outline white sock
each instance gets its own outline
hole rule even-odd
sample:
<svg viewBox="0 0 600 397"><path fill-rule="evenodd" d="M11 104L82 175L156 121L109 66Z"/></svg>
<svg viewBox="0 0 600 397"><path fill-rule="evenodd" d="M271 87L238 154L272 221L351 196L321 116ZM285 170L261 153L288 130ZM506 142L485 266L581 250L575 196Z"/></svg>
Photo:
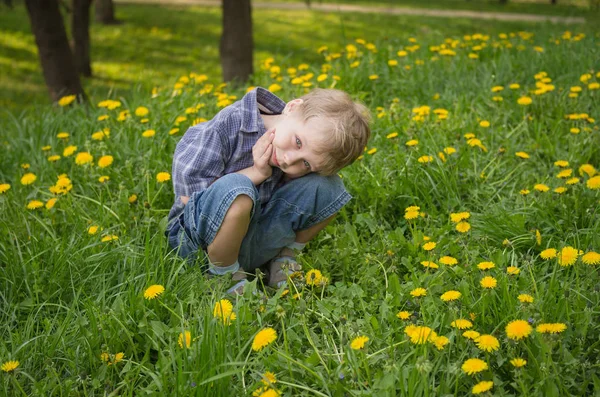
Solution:
<svg viewBox="0 0 600 397"><path fill-rule="evenodd" d="M226 266L217 266L211 263L209 263L209 267L208 272L214 275L223 275L236 272L239 270L240 266L239 262L236 260L232 265Z"/></svg>
<svg viewBox="0 0 600 397"><path fill-rule="evenodd" d="M285 247L299 252L303 250L307 243L302 243L294 242L290 244Z"/></svg>

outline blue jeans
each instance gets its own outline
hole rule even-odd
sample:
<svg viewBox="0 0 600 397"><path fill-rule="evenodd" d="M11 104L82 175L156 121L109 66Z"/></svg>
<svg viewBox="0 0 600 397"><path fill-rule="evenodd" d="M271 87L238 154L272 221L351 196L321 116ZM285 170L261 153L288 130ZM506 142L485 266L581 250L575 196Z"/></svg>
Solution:
<svg viewBox="0 0 600 397"><path fill-rule="evenodd" d="M336 175L327 177L316 174L310 174L287 182L275 190L267 203L261 203L258 190L249 178L240 174L232 173L218 179L204 191L192 193L180 219L171 223L167 232L169 244L181 257L194 260L200 249L205 251L214 239L230 206L239 195L248 195L253 201L250 225L239 252L238 261L244 270L249 271L260 267L276 256L282 248L295 241L295 232L310 228L338 212L352 197L346 190L340 178Z"/></svg>

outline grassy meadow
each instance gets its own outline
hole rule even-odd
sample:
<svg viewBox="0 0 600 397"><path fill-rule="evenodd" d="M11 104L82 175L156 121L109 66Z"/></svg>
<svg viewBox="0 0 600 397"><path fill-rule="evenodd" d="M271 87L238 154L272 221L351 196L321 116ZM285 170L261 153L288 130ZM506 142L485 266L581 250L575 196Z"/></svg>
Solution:
<svg viewBox="0 0 600 397"><path fill-rule="evenodd" d="M152 395L229 396L442 396L455 395L596 396L600 387L600 160L598 112L600 108L600 35L591 27L364 15L269 11L256 12L256 74L246 87L219 84L218 59L219 12L215 9L119 5L118 15L125 25L92 28L94 69L99 77L85 83L92 103L80 106L67 97L58 105L46 105L33 45L21 5L10 18L3 12L1 65L4 108L0 136L0 396L117 396ZM188 127L206 120L254 86L267 87L287 101L315 87L336 87L363 101L373 111L372 138L360 159L339 173L354 198L298 258L306 273L295 275L287 288L270 289L257 276L243 297L226 296L227 280L205 277L200 264L188 264L171 253L164 236L165 218L174 200L170 177L173 150Z"/></svg>

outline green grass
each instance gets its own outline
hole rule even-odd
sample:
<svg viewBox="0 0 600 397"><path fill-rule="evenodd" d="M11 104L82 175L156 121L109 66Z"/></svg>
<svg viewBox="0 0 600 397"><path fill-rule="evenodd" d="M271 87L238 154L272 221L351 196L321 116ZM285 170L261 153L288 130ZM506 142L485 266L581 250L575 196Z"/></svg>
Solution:
<svg viewBox="0 0 600 397"><path fill-rule="evenodd" d="M586 186L592 177L578 170L585 163L600 169L598 118L600 90L591 90L587 84L598 81L599 38L589 25L570 30L587 35L579 41L563 39L564 26L489 23L478 21L354 15L329 15L281 12L255 12L257 35L256 75L250 84L268 87L277 81L285 101L301 95L305 89L292 83L286 68L307 64L313 86L341 88L363 101L374 112L373 135L364 157L340 173L354 198L299 257L305 269L317 269L330 279L326 287L311 287L300 281L286 296L255 281L244 296L232 301L237 319L228 327L212 317L215 303L225 297L226 280L205 278L199 264L187 264L168 251L163 221L174 200L171 183L157 183L156 173L169 172L176 143L196 118L210 118L219 110L205 83L218 84L216 49L219 14L214 9L122 6L118 16L128 22L120 27L93 27L97 65L118 64L114 71L97 67L104 84L88 85L92 103L61 108L38 104L35 112L6 112L1 131L0 182L12 185L0 198L0 363L19 360L15 373L0 372L0 395L248 395L262 387L261 375L270 370L278 377L275 386L284 396L467 395L479 380L493 380L493 395L563 396L592 394L600 387L598 266L578 261L567 268L539 256L543 249L571 246L586 253L600 250L599 190ZM30 39L19 19L3 15L3 54L10 52L14 61L34 62ZM504 327L512 320L531 320L534 327L546 322L566 324L567 330L554 336L534 331L520 342L509 339ZM476 331L497 337L500 349L486 353L450 325L457 318L471 319ZM427 326L450 342L440 351L431 343L413 344L404 332L408 324ZM9 67L2 70L3 85L15 103L26 95L16 88L36 74ZM54 208L25 209L32 199L46 203L59 174L67 174L74 186L68 194L58 196ZM266 326L276 329L277 340L258 353L250 349L255 334ZM464 360L476 357L486 361L490 368L471 377L461 370ZM63 157L68 144L93 154L95 164L76 165L75 155ZM555 160L567 160L580 183L569 185L559 177ZM471 230L465 234L457 232L449 214L468 210ZM543 70L552 80L555 90L536 96L535 75ZM192 72L209 74L208 82L186 82L178 95L172 95L175 83ZM456 39L455 56L437 55L432 49L448 39ZM144 299L144 290L155 283L165 286L165 293L153 300ZM352 43L359 48L359 58L331 57ZM365 350L350 349L351 341L361 334L369 337ZM432 109L423 121L414 121L413 108L426 105ZM462 292L457 302L444 303L439 296L450 289ZM120 100L121 107L110 111L96 105L106 98ZM262 66L269 55L282 73L273 77ZM417 204L424 216L407 221L404 209ZM479 283L484 274L495 277L498 286L486 291ZM569 189L563 193L534 191L536 183ZM183 330L192 333L189 349L179 348L178 339ZM223 87L223 92L241 99L247 87ZM501 40L497 34L525 31L535 35ZM115 163L104 169L96 165L101 155L112 155ZM466 133L474 133L488 151L467 143ZM517 356L528 360L526 367L514 370L509 361ZM141 105L150 109L145 123L132 113ZM402 58L396 52L411 46L412 36L420 47ZM100 358L107 352L110 360L122 351L124 359L110 366ZM149 43L153 25L159 28L164 41ZM100 142L90 135L107 127L111 135ZM332 66L326 80L317 83L324 62ZM27 171L38 177L30 186L19 182ZM518 294L531 294L535 302L526 305L517 301ZM454 267L439 263L444 254L459 260ZM426 236L438 244L432 252L422 249ZM360 37L377 46L375 52L353 41ZM410 292L419 287L428 289L425 297L413 298ZM484 271L476 267L481 261L495 262L495 268ZM588 113L586 120L567 120L566 114ZM128 89L136 73L148 82ZM447 109L449 118L440 121L433 109ZM437 155L449 146L457 151L441 160ZM517 105L520 96L531 96L531 106ZM568 97L572 86L583 87L577 98ZM140 136L147 128L157 131L153 139ZM423 268L422 261L436 261L438 269ZM122 122L116 118L125 109L133 114ZM179 134L168 135L180 115ZM396 318L398 311L409 311L409 320ZM518 267L519 275L508 275L507 266ZM101 227L95 235L87 232L92 224ZM316 53L321 44L330 47L323 55ZM579 79L586 73L593 75L585 85ZM408 139L418 139L418 146L406 147ZM528 152L530 159L516 157L518 151ZM69 132L68 140L57 138L59 132ZM263 290L266 298L252 293L253 288ZM56 163L47 161L54 154L62 156ZM110 234L119 240L102 242ZM427 154L434 161L419 162ZM491 93L498 84L505 90Z"/></svg>
<svg viewBox="0 0 600 397"><path fill-rule="evenodd" d="M91 24L91 55L94 78L82 80L86 91L93 99L128 92L135 83L146 89L165 84L166 80L193 70L215 79L220 77L218 46L221 26L219 9L198 7L170 7L117 5L117 18L125 22L121 26L106 26ZM510 23L494 23L465 19L389 17L382 15L342 14L305 11L301 12L255 9L253 14L254 18L255 58L257 66L260 60L275 54L285 55L293 63L317 60L316 48L325 43L343 41L347 38L364 36L375 40L398 35L399 25L402 38L416 33L440 35L450 32L457 34L488 30L496 33L506 30L526 29L537 25ZM34 39L30 32L29 23L24 6L18 1L14 10L3 9L0 18L0 106L15 112L51 102L41 72Z"/></svg>

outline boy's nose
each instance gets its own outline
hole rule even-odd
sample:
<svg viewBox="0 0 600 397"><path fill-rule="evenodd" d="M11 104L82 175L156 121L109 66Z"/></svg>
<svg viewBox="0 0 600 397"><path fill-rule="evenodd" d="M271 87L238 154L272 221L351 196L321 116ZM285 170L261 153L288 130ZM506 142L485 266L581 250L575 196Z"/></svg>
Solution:
<svg viewBox="0 0 600 397"><path fill-rule="evenodd" d="M288 152L286 152L283 157L286 165L289 166L293 165L296 159L296 158L295 154Z"/></svg>

